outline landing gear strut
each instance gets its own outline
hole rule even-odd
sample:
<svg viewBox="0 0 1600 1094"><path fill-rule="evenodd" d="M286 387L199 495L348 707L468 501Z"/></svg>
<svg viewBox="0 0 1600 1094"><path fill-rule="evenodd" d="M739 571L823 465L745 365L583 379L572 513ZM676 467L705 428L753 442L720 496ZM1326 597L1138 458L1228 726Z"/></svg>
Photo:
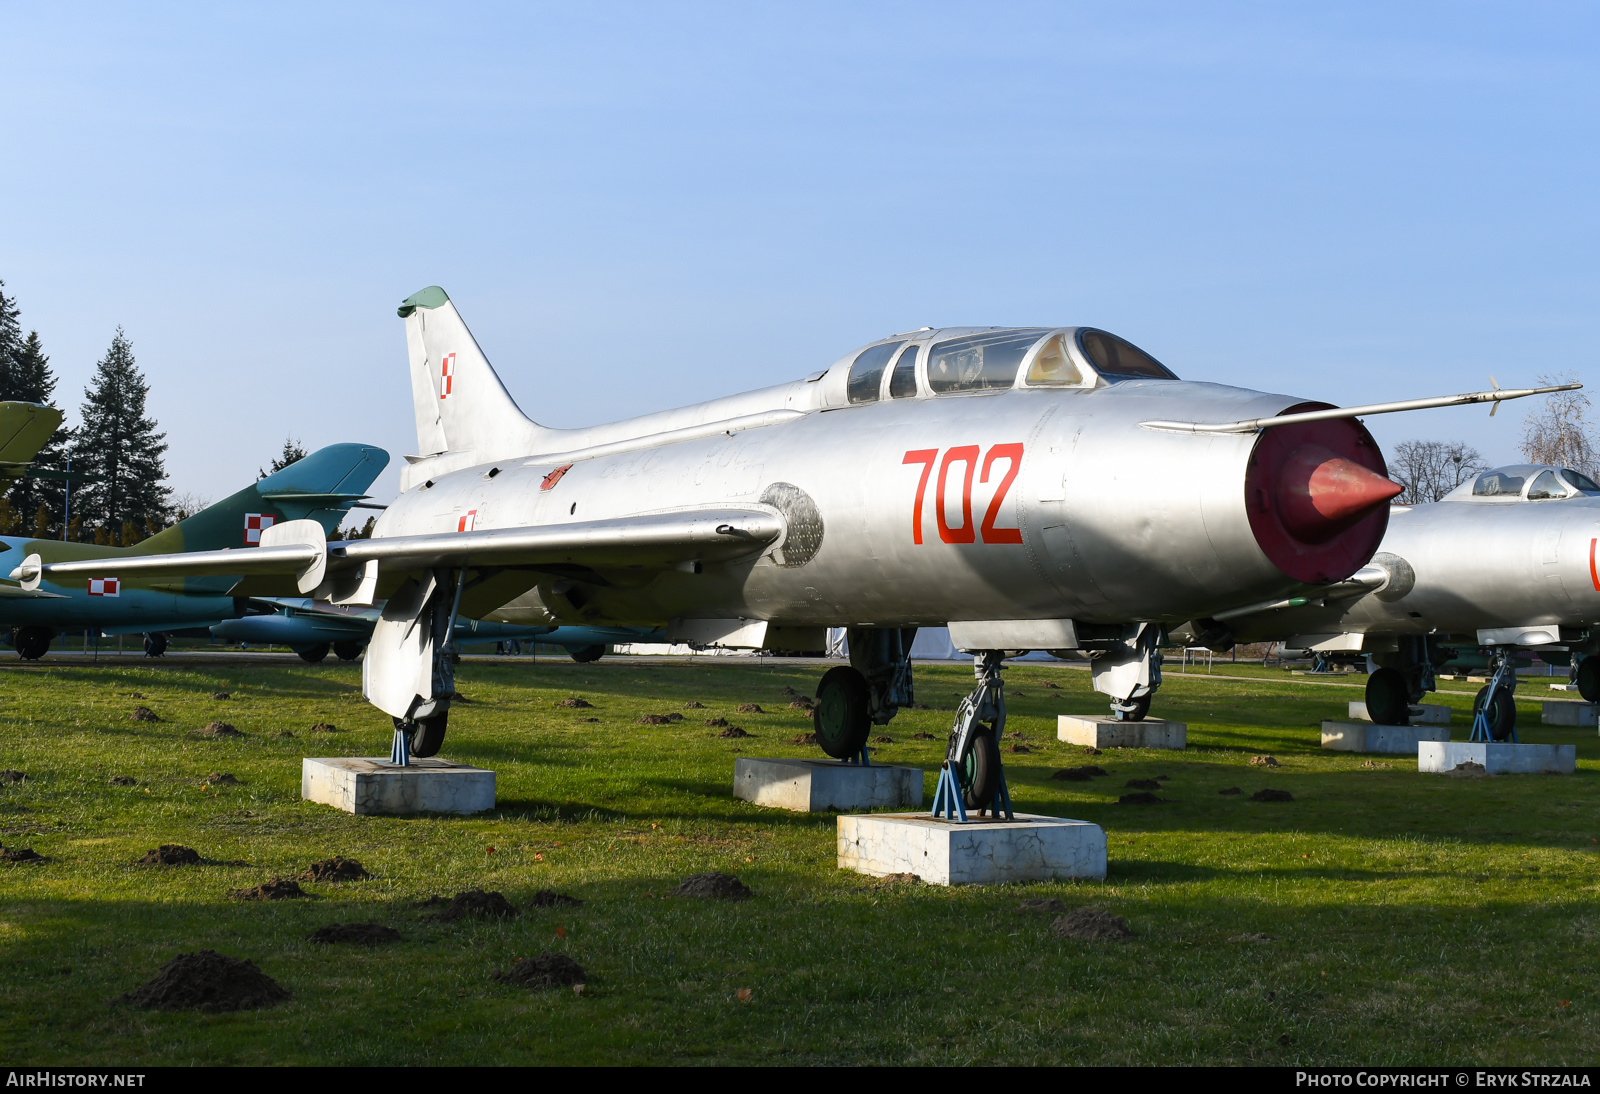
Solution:
<svg viewBox="0 0 1600 1094"><path fill-rule="evenodd" d="M1111 697L1111 709L1117 719L1123 721L1141 721L1147 716L1155 692L1160 688L1163 656L1160 651L1161 627L1154 623L1140 623L1134 637L1116 642L1109 649L1097 650L1092 664L1093 688Z"/></svg>
<svg viewBox="0 0 1600 1094"><path fill-rule="evenodd" d="M813 714L814 731L817 743L829 757L868 763L866 745L873 725L886 725L901 708L913 704L913 677L909 654L917 628L881 628L851 627L848 632L851 665L831 668L819 682Z"/></svg>
<svg viewBox="0 0 1600 1094"><path fill-rule="evenodd" d="M1496 646L1490 654L1494 672L1487 685L1479 691L1474 701L1474 718L1469 742L1518 742L1515 728L1516 712L1514 697L1516 685L1514 648Z"/></svg>
<svg viewBox="0 0 1600 1094"><path fill-rule="evenodd" d="M393 716L395 732L391 753L391 764L408 767L411 757L426 758L436 755L441 747L447 728L450 703L456 694L454 686L454 664L457 656L453 646L454 624L459 611L466 575L465 568L455 572L453 596L448 581L450 571L436 571L433 589L421 611L415 625L429 627L431 632L432 662L431 698L424 701L420 695L413 700L407 717Z"/></svg>
<svg viewBox="0 0 1600 1094"><path fill-rule="evenodd" d="M1370 675L1364 692L1369 717L1375 724L1396 725L1409 725L1412 706L1418 704L1425 695L1436 690L1436 666L1448 660L1454 654L1441 648L1432 635L1400 636L1395 653L1374 654L1373 659L1380 665Z"/></svg>
<svg viewBox="0 0 1600 1094"><path fill-rule="evenodd" d="M966 823L968 808L976 809L980 818L987 811L992 818L1014 819L999 748L1006 717L1002 673L1004 651L987 651L975 656L976 687L958 706L932 808L932 815Z"/></svg>

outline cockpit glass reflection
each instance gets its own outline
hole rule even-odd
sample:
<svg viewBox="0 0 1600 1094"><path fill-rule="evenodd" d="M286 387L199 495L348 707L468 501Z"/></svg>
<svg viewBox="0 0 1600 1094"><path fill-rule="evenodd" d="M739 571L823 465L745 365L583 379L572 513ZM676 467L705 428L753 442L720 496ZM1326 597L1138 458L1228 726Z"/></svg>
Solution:
<svg viewBox="0 0 1600 1094"><path fill-rule="evenodd" d="M1579 472L1570 468L1563 468L1560 475L1574 488L1586 494L1600 494L1600 484L1596 484L1593 480Z"/></svg>
<svg viewBox="0 0 1600 1094"><path fill-rule="evenodd" d="M1529 488L1527 496L1530 500L1542 500L1566 497L1568 492L1560 483L1553 471L1546 470L1537 475Z"/></svg>
<svg viewBox="0 0 1600 1094"><path fill-rule="evenodd" d="M958 338L935 344L931 347L927 369L929 385L935 394L1012 388L1021 360L1047 328L1032 328L994 331Z"/></svg>
<svg viewBox="0 0 1600 1094"><path fill-rule="evenodd" d="M1070 386L1082 384L1083 380L1081 371L1069 356L1065 334L1057 334L1046 341L1036 355L1027 373L1026 382L1031 386Z"/></svg>
<svg viewBox="0 0 1600 1094"><path fill-rule="evenodd" d="M1113 334L1091 328L1081 328L1078 333L1079 344L1085 355L1106 379L1142 378L1177 379L1176 375L1147 353L1131 343Z"/></svg>
<svg viewBox="0 0 1600 1094"><path fill-rule="evenodd" d="M897 342L871 347L861 353L852 364L847 381L847 395L849 403L856 404L877 401L885 368L896 352L904 343Z"/></svg>
<svg viewBox="0 0 1600 1094"><path fill-rule="evenodd" d="M1499 496L1520 496L1525 482L1525 478L1498 471L1490 471L1480 476L1473 486L1472 492L1474 496L1494 497Z"/></svg>

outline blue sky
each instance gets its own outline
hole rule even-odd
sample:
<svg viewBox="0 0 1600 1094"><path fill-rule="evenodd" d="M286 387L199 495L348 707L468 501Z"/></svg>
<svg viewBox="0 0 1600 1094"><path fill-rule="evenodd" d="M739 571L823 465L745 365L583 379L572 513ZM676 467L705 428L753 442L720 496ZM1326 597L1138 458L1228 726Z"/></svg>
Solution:
<svg viewBox="0 0 1600 1094"><path fill-rule="evenodd" d="M254 8L5 4L0 90L7 152L0 176L0 274L52 355L68 410L120 323L153 387L151 408L169 434L172 486L216 498L243 485L291 432L311 446L351 439L414 451L398 300L431 282L445 286L526 412L551 426L602 421L797 377L882 334L925 325L1090 323L1129 336L1183 375L1350 403L1522 384L1556 370L1589 379L1596 348L1596 8L1572 4L1369 4L275 5ZM1496 462L1513 459L1526 403L1489 420L1479 407L1371 420L1384 444L1416 436L1468 440Z"/></svg>

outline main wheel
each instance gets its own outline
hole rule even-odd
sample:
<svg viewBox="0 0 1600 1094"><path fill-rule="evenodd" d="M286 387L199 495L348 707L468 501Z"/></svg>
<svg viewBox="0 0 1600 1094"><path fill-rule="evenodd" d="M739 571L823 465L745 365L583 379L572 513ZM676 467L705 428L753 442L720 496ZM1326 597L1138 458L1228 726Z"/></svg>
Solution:
<svg viewBox="0 0 1600 1094"><path fill-rule="evenodd" d="M53 636L52 632L47 628L39 626L23 626L16 631L14 637L15 648L22 659L29 660L38 660L46 654Z"/></svg>
<svg viewBox="0 0 1600 1094"><path fill-rule="evenodd" d="M327 657L332 647L327 641L307 647L298 648L295 651L300 658L309 663L319 663Z"/></svg>
<svg viewBox="0 0 1600 1094"><path fill-rule="evenodd" d="M1153 692L1133 701L1133 709L1128 711L1117 711L1117 719L1124 721L1140 721L1144 720L1149 711L1153 697Z"/></svg>
<svg viewBox="0 0 1600 1094"><path fill-rule="evenodd" d="M1590 656L1580 661L1577 668L1575 680L1581 697L1588 702L1600 702L1600 657Z"/></svg>
<svg viewBox="0 0 1600 1094"><path fill-rule="evenodd" d="M569 656L577 663L588 663L597 661L603 657L607 648L601 644L569 648Z"/></svg>
<svg viewBox="0 0 1600 1094"><path fill-rule="evenodd" d="M147 657L159 657L163 656L168 646L168 638L166 634L158 632L146 632L144 636L144 652Z"/></svg>
<svg viewBox="0 0 1600 1094"><path fill-rule="evenodd" d="M333 653L342 661L355 661L360 655L364 645L360 642L351 640L334 642L331 646Z"/></svg>
<svg viewBox="0 0 1600 1094"><path fill-rule="evenodd" d="M1409 724L1409 694L1405 679L1399 670L1383 666L1370 675L1365 691L1366 703L1369 719L1376 724L1401 726Z"/></svg>
<svg viewBox="0 0 1600 1094"><path fill-rule="evenodd" d="M827 755L837 759L845 759L856 755L865 746L871 729L869 686L860 672L850 666L836 666L824 674L818 686L813 714L814 731L817 743Z"/></svg>
<svg viewBox="0 0 1600 1094"><path fill-rule="evenodd" d="M1001 758L997 741L987 732L972 735L966 755L962 759L958 773L964 790L964 801L967 808L972 809L984 808L991 804L998 789L1001 767Z"/></svg>
<svg viewBox="0 0 1600 1094"><path fill-rule="evenodd" d="M409 723L398 717L393 718L396 729L404 730L407 734L409 751L413 757L426 758L436 755L442 746L448 724L448 710L434 716Z"/></svg>
<svg viewBox="0 0 1600 1094"><path fill-rule="evenodd" d="M1495 741L1504 741L1510 738L1515 728L1516 720L1516 710L1514 697L1510 692L1498 689L1495 693L1492 708L1488 713L1488 725L1490 738ZM1473 705L1474 721L1478 711L1483 707L1489 688L1486 684L1476 695Z"/></svg>

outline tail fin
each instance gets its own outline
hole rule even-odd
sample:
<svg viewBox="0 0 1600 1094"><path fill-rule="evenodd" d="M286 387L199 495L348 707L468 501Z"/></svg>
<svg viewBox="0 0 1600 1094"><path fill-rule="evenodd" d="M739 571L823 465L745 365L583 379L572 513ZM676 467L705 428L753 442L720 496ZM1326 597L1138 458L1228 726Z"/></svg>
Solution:
<svg viewBox="0 0 1600 1094"><path fill-rule="evenodd" d="M449 451L478 451L488 460L501 453L528 451L545 430L528 419L514 402L443 289L433 285L408 297L397 311L405 321L420 456L427 456Z"/></svg>
<svg viewBox="0 0 1600 1094"><path fill-rule="evenodd" d="M9 401L0 403L0 474L10 479L20 476L60 425L63 413L52 407L26 402Z"/></svg>
<svg viewBox="0 0 1600 1094"><path fill-rule="evenodd" d="M162 553L258 546L263 528L291 520L315 519L331 534L354 502L368 496L364 493L390 460L387 452L374 446L346 443L324 447L142 542L134 549L140 553Z"/></svg>

